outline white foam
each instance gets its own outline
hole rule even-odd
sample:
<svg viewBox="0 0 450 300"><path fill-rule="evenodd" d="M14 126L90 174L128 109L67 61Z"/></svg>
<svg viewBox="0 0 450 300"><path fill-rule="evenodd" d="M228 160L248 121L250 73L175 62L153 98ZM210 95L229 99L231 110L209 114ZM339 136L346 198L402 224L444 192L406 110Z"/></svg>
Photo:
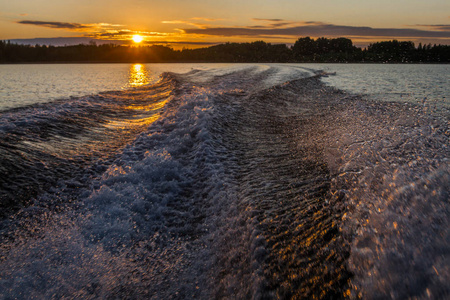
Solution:
<svg viewBox="0 0 450 300"><path fill-rule="evenodd" d="M227 147L228 136L222 134L227 123L239 110L239 101L247 101L246 96L292 79L308 77L313 74L303 69L278 65L247 66L235 65L221 70L199 70L183 75L173 75L178 82L177 92L166 105L160 118L121 151L102 176L80 195L72 209L60 213L37 207L26 208L20 213L28 216L21 228L10 234L14 241L2 243L0 271L0 298L106 298L110 297L205 298L232 295L244 298L246 291L258 298L264 276L261 265L267 254L264 236L258 230L258 223L250 204L239 198L239 188L250 194L257 192L235 178L233 173L238 167L238 160ZM420 292L426 287L431 296L440 297L449 279L448 264L448 195L449 165L445 157L450 148L441 129L433 128L427 120L415 127L415 119L390 119L355 110L353 115L342 116L350 125L329 124L331 140L323 142L329 146L329 166L335 176L334 184L349 201L347 220L341 228L346 235L355 235L349 264L356 275L352 282L359 289L363 288L369 297L384 296L401 297L407 294L408 289L417 285ZM250 267L243 272L236 270L236 263L243 259ZM289 116L303 112L299 109L285 114ZM270 184L262 182L261 186L271 190ZM404 280L410 285L399 288ZM440 120L435 125L444 126Z"/></svg>
<svg viewBox="0 0 450 300"><path fill-rule="evenodd" d="M142 296L153 292L148 286L142 287L135 282L152 279L160 294L173 295L177 293L205 293L210 290L203 287L198 291L190 283L197 280L202 285L212 284L205 269L213 263L213 258L206 248L207 238L201 238L196 242L189 241L191 236L209 235L211 239L218 239L214 223L224 208L232 206L232 189L226 191L227 177L218 155L228 155L220 147L220 140L213 139L210 131L212 119L215 115L214 99L216 92L204 88L188 86L192 91L175 99L166 107L163 116L124 150L122 155L103 175L100 181L92 185L99 187L84 199L80 199L81 209L60 215L50 214L47 221L40 220L38 224L29 223L31 233L38 230L44 234L30 237L25 232L17 233L15 245L9 244L1 266L2 280L2 297L26 295L31 298L70 297L91 294L100 296L112 293L120 286L128 294L131 290ZM176 276L181 285L164 291L164 284L170 276ZM49 288L49 282L58 282L53 288ZM203 199L205 193L209 195L208 200Z"/></svg>

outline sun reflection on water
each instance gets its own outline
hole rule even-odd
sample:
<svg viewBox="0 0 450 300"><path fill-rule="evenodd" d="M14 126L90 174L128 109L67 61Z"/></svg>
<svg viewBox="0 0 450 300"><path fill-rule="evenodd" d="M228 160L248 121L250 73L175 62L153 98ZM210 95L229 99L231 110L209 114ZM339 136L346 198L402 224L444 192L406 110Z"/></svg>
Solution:
<svg viewBox="0 0 450 300"><path fill-rule="evenodd" d="M132 64L129 70L129 85L132 87L137 87L145 85L149 83L150 82L149 78L149 74L144 64Z"/></svg>

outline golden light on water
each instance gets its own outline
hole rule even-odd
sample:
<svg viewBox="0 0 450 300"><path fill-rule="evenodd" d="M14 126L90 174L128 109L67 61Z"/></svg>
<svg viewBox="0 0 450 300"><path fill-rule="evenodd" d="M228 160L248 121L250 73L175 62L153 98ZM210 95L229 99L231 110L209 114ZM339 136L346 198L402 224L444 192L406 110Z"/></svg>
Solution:
<svg viewBox="0 0 450 300"><path fill-rule="evenodd" d="M134 35L132 38L132 39L135 43L139 43L143 41L143 37L142 36L137 34L138 35Z"/></svg>
<svg viewBox="0 0 450 300"><path fill-rule="evenodd" d="M145 85L149 83L150 81L148 72L146 68L143 64L134 64L130 66L129 75L129 85L132 87L137 87Z"/></svg>

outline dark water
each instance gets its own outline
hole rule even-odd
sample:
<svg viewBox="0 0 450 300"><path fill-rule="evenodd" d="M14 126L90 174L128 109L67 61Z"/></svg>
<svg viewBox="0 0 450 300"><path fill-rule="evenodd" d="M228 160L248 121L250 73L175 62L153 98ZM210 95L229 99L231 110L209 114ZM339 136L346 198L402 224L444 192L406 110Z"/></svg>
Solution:
<svg viewBox="0 0 450 300"><path fill-rule="evenodd" d="M59 189L78 189L85 186L94 175L106 170L107 161L113 159L120 149L130 142L151 123L159 117L159 111L169 99L171 86L169 81L154 86L151 90L137 90L126 92L111 92L98 95L46 104L35 104L27 107L14 109L4 112L0 122L1 131L0 154L2 158L0 169L3 175L0 180L0 195L2 216L8 215L11 210L16 210L24 205L30 205L32 200L39 194L58 186Z"/></svg>
<svg viewBox="0 0 450 300"><path fill-rule="evenodd" d="M159 83L125 91L104 93L3 111L1 117L1 178L2 206L0 284L0 297L5 299L80 298L176 299L195 298L281 299L300 298L334 299L347 298L446 298L449 294L449 167L450 138L448 109L426 103L407 103L370 100L324 85L321 78L296 66L246 66L194 70L185 74L165 74Z"/></svg>

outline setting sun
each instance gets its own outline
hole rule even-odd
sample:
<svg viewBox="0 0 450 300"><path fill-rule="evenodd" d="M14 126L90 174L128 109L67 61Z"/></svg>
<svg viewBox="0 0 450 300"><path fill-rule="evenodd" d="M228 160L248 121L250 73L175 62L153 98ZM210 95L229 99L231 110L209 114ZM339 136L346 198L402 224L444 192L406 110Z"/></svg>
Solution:
<svg viewBox="0 0 450 300"><path fill-rule="evenodd" d="M143 37L139 35L134 35L132 38L135 43L139 43L143 41Z"/></svg>

